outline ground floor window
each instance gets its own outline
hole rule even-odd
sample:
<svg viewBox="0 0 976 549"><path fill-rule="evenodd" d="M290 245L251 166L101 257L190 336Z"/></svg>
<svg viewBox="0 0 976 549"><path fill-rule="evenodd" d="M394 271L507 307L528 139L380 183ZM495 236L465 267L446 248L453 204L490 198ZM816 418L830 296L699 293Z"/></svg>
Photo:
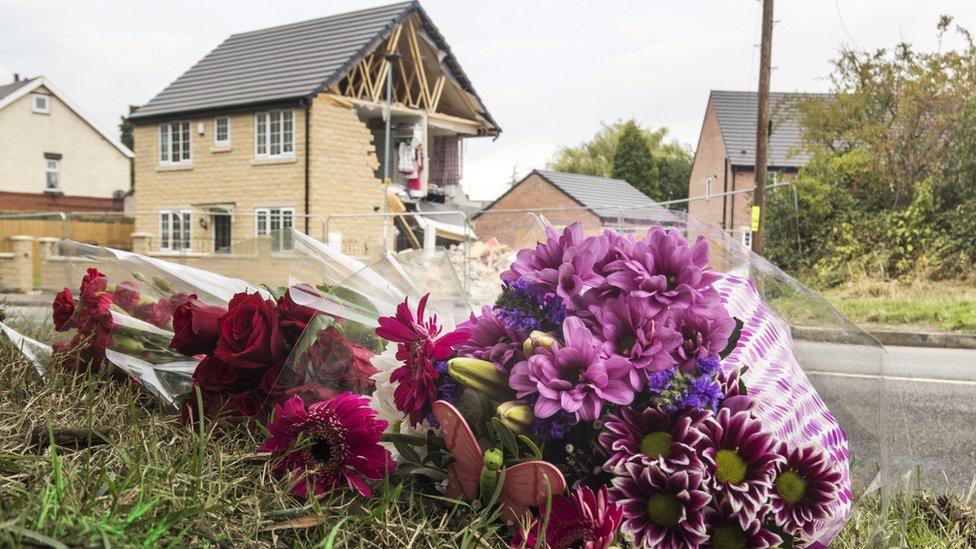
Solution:
<svg viewBox="0 0 976 549"><path fill-rule="evenodd" d="M255 211L255 234L258 236L269 234L273 235L273 251L289 250L292 249L292 236L290 230L282 230L292 228L294 224L295 208L257 208Z"/></svg>
<svg viewBox="0 0 976 549"><path fill-rule="evenodd" d="M187 210L173 211L175 210L165 210L159 212L159 247L161 250L176 251L190 251L192 247L191 244L191 219L192 215L191 211Z"/></svg>

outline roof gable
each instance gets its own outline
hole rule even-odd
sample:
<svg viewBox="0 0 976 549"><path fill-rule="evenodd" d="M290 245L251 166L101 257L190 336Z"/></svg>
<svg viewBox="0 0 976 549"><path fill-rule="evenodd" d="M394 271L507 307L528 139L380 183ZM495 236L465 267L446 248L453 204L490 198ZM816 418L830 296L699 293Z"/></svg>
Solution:
<svg viewBox="0 0 976 549"><path fill-rule="evenodd" d="M0 87L0 109L4 108L30 93L42 87L46 89L97 133L128 158L134 158L133 152L116 138L112 137L97 124L72 101L42 75L28 80Z"/></svg>
<svg viewBox="0 0 976 549"><path fill-rule="evenodd" d="M461 88L477 97L468 79L435 26L416 1L393 4L232 35L131 116L134 121L191 113L299 101L337 84L365 57L377 49L392 32L412 14L416 13L423 28L444 53L443 62ZM494 125L486 111L483 116Z"/></svg>
<svg viewBox="0 0 976 549"><path fill-rule="evenodd" d="M724 91L712 90L709 101L714 106L722 137L730 163L736 166L755 166L755 147L758 106L758 97L756 92L742 91ZM770 94L770 120L773 128L769 135L768 162L770 167L800 168L810 160L810 154L803 149L802 132L797 105L800 100L819 97L830 98L831 94L805 93L789 93L775 92Z"/></svg>
<svg viewBox="0 0 976 549"><path fill-rule="evenodd" d="M541 170L534 170L505 193L482 210L483 212L491 208L510 192L533 175L537 175L586 209L604 220L621 217L628 220L638 220L653 219L654 215L648 210L661 207L652 199L639 191L626 181L596 176ZM539 208L545 210L544 205Z"/></svg>

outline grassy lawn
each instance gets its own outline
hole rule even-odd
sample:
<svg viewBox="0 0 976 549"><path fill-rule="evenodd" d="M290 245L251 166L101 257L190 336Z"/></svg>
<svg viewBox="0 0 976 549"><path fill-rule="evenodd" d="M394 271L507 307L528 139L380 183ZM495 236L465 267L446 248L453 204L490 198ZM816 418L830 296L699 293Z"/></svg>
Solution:
<svg viewBox="0 0 976 549"><path fill-rule="evenodd" d="M927 331L976 333L976 285L947 282L917 282L913 283L862 281L819 290L828 300L850 320L866 328L912 331ZM804 304L776 300L774 304L790 317L802 321Z"/></svg>
<svg viewBox="0 0 976 549"><path fill-rule="evenodd" d="M116 382L108 376L87 376L52 372L43 384L29 364L16 358L6 344L0 348L0 546L196 546L445 547L497 547L506 545L509 533L488 512L453 506L410 489L377 485L377 496L367 501L344 493L328 500L304 502L293 498L271 474L270 463L253 451L264 438L263 427L242 425L217 431L211 427L194 430L180 424L176 415L130 384ZM887 522L894 532L905 531L911 547L972 547L976 542L976 519L972 508L953 500L922 494L893 502ZM858 548L867 546L879 521L869 502L859 510L835 547Z"/></svg>

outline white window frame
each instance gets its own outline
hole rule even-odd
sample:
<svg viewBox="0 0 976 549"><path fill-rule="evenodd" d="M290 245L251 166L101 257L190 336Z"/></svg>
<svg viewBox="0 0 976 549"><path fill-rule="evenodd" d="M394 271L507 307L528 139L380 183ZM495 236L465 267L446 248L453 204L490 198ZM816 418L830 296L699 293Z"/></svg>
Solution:
<svg viewBox="0 0 976 549"><path fill-rule="evenodd" d="M193 230L192 215L192 210L186 209L176 209L172 210L160 210L158 213L158 223L159 249L162 251L179 251L183 252L192 250L192 234ZM177 218L179 221L180 246L174 246L174 236L175 234L173 222ZM167 225L168 232L165 240L163 234L164 225Z"/></svg>
<svg viewBox="0 0 976 549"><path fill-rule="evenodd" d="M705 185L705 198L710 198L712 193L713 178L709 176L706 180Z"/></svg>
<svg viewBox="0 0 976 549"><path fill-rule="evenodd" d="M256 113L254 119L254 156L258 159L281 158L293 158L295 154L295 119L294 110L284 109Z"/></svg>
<svg viewBox="0 0 976 549"><path fill-rule="evenodd" d="M45 192L59 192L61 187L60 169L61 165L61 158L52 158L45 156L44 160L45 162ZM55 177L55 185L52 187L50 183L50 177L53 173Z"/></svg>
<svg viewBox="0 0 976 549"><path fill-rule="evenodd" d="M46 114L50 114L50 105L51 99L48 95L40 93L35 93L31 95L31 105L33 113ZM40 107L37 102L41 98L44 102L44 106Z"/></svg>
<svg viewBox="0 0 976 549"><path fill-rule="evenodd" d="M164 123L159 125L157 133L158 148L157 155L159 166L183 166L192 165L192 134L189 121L175 121ZM175 143L173 139L174 129L187 140L179 139L178 141L180 145L180 159L173 160L172 155Z"/></svg>
<svg viewBox="0 0 976 549"><path fill-rule="evenodd" d="M740 241L746 249L751 249L752 247L753 232L750 227L741 227Z"/></svg>
<svg viewBox="0 0 976 549"><path fill-rule="evenodd" d="M269 234L274 231L284 229L285 227L292 228L295 226L295 207L262 207L254 209L255 217L254 227L255 231L255 237L259 237L265 234ZM292 245L291 238L287 237L283 239L275 239L273 246L273 251L292 250ZM288 224L284 224L287 218ZM274 226L277 221L277 227ZM261 227L263 222L264 228Z"/></svg>
<svg viewBox="0 0 976 549"><path fill-rule="evenodd" d="M229 148L231 145L231 135L230 118L227 116L222 116L218 117L215 117L213 123L213 129L214 139L213 144L215 148ZM219 140L218 124L222 119L226 124L226 135L224 140Z"/></svg>

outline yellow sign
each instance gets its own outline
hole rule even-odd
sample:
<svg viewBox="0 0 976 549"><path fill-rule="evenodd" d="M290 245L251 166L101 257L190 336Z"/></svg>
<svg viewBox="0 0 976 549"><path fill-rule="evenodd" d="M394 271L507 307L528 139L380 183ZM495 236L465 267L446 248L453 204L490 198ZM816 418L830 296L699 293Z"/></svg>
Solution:
<svg viewBox="0 0 976 549"><path fill-rule="evenodd" d="M755 232L759 230L760 222L760 208L757 204L752 206L751 227L751 231Z"/></svg>

